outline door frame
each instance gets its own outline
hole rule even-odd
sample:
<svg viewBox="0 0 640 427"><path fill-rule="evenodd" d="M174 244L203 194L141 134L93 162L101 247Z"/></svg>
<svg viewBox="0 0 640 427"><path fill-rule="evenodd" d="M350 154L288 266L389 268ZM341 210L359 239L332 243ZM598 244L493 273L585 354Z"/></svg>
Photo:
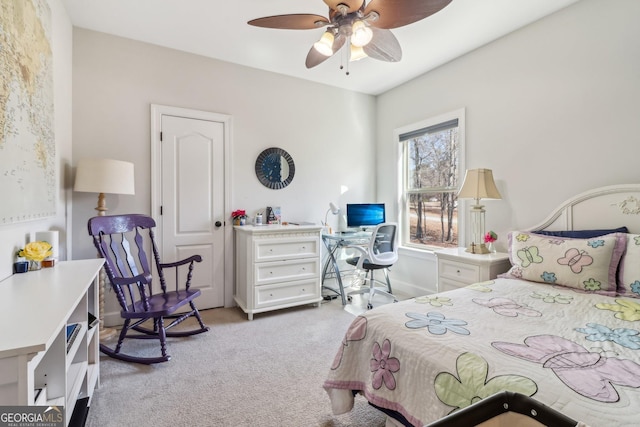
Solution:
<svg viewBox="0 0 640 427"><path fill-rule="evenodd" d="M232 157L231 150L232 128L232 116L223 114L191 109L155 104L151 104L151 215L155 220L157 224L156 234L158 241L162 241L163 223L163 218L160 214L162 195L161 141L160 136L162 125L162 116L166 115L219 122L224 124L224 201L223 212L228 213L231 200L232 188L231 181ZM224 225L224 307L231 307L235 305L233 299L233 229L232 224L227 222L225 216Z"/></svg>

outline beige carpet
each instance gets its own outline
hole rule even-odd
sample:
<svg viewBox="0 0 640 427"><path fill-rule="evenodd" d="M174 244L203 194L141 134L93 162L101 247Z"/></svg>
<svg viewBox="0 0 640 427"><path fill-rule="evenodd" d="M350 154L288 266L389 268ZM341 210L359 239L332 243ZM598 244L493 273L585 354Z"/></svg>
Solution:
<svg viewBox="0 0 640 427"><path fill-rule="evenodd" d="M102 355L101 360L101 386L94 395L87 421L88 427L155 426L228 426L291 427L312 426L335 427L381 427L385 425L385 417L357 395L355 409L346 415L332 416L330 403L322 384L347 328L355 316L342 307L340 299L322 304L320 308L307 306L259 314L250 322L239 308L204 310L202 316L211 329L208 333L185 338L170 338L168 350L173 359L166 363L147 366L117 361ZM152 355L159 351L154 341L135 340L129 346L130 351ZM349 307L353 313L357 304Z"/></svg>

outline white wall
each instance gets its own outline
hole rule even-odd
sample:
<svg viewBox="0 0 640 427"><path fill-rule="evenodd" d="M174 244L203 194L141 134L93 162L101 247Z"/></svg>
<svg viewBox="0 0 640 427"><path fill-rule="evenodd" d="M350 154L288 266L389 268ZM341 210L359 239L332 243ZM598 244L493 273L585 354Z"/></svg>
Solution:
<svg viewBox="0 0 640 427"><path fill-rule="evenodd" d="M75 27L73 39L73 142L74 164L83 157L105 157L135 162L136 196L106 195L109 213L151 213L150 160L150 104L158 104L232 115L231 205L225 208L227 216L235 209L245 209L251 214L268 206L281 206L284 220L321 222L331 201L343 206L349 201L373 201L375 197L375 175L372 167L375 163L375 97L289 77ZM274 146L286 149L294 159L296 172L292 183L283 190L271 190L260 184L254 170L256 157L263 149ZM96 214L97 195L89 193L73 193L73 256L80 259L96 255L86 230L87 219ZM341 186L348 186L348 192L341 194Z"/></svg>
<svg viewBox="0 0 640 427"><path fill-rule="evenodd" d="M640 11L640 2L633 0L584 0L464 56L378 97L377 118L378 167L381 171L377 183L379 197L389 199L396 197L396 182L388 178L397 176L394 129L433 116L460 108L466 108L466 168L491 167L503 200L487 202L487 228L499 233L498 250L505 250L506 233L510 230L532 226L542 221L553 208L571 196L594 187L640 181L640 142L640 27L636 24ZM416 285L415 277L423 277L420 287L429 292L435 290L435 264L429 255L416 260L405 256L393 270L395 281Z"/></svg>
<svg viewBox="0 0 640 427"><path fill-rule="evenodd" d="M67 256L67 241L69 237L66 232L68 189L68 172L71 161L71 139L72 129L71 102L72 80L71 76L72 56L72 26L64 8L58 0L48 0L51 12L53 67L55 130L57 177L56 187L58 196L57 201L56 216L45 219L7 225L0 225L0 280L11 275L16 250L24 246L29 240L29 235L37 231L50 230L60 230L60 258L64 260ZM0 189L0 201L4 190Z"/></svg>
<svg viewBox="0 0 640 427"><path fill-rule="evenodd" d="M637 142L640 90L640 33L632 18L640 15L640 3L633 0L584 0L386 93L375 98L85 30L73 29L61 3L51 0L53 37L57 165L60 191L57 217L0 227L0 278L10 276L14 250L25 244L27 233L51 228L61 230L61 256L65 259L72 234L75 259L95 256L85 230L86 219L93 215L96 201L92 194L72 193L71 151L75 160L87 156L106 156L136 162L137 196L106 196L111 212L150 212L149 103L156 103L230 114L234 117L232 205L227 210L243 208L251 211L272 203L282 205L286 218L321 220L329 201L340 203L373 199L376 193L372 170L353 166L375 162L369 143L377 139L377 199L391 204L396 197L394 178L396 174L394 129L463 106L467 112L467 167L492 167L504 200L487 202L487 227L500 233L499 249L503 249L506 230L529 226L543 219L551 208L572 195L593 187L640 180L636 164L640 150ZM297 174L293 184L285 190L271 191L259 185L253 172L253 161L261 149L275 145L287 149L296 160ZM430 256L407 257L406 252L392 272L395 282L426 293L435 289L435 264ZM71 112L72 38L73 42L73 146ZM340 185L349 186L349 192L340 197ZM73 195L73 219L68 202Z"/></svg>

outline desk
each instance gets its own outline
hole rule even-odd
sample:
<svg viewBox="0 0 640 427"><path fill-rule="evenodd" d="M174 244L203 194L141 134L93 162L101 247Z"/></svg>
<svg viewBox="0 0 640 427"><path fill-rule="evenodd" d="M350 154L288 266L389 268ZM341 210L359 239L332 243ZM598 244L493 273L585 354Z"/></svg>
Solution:
<svg viewBox="0 0 640 427"><path fill-rule="evenodd" d="M338 263L336 259L336 253L338 249L343 248L349 245L366 245L371 241L372 232L364 231L359 232L340 233L330 234L322 233L322 239L328 253L324 265L322 275L322 287L341 295L342 302L343 306L347 303ZM328 287L323 284L330 268L332 268L339 286L339 290Z"/></svg>

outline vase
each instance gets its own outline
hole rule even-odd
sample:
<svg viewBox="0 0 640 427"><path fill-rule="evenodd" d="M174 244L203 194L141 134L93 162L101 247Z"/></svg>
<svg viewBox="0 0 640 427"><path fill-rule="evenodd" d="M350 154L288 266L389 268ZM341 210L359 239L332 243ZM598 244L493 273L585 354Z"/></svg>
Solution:
<svg viewBox="0 0 640 427"><path fill-rule="evenodd" d="M489 253L496 253L496 250L493 242L489 242L487 246Z"/></svg>
<svg viewBox="0 0 640 427"><path fill-rule="evenodd" d="M239 225L242 226L246 225L246 218L242 217L241 219L240 217Z"/></svg>
<svg viewBox="0 0 640 427"><path fill-rule="evenodd" d="M36 271L41 269L42 267L41 261L31 260L29 260L29 271Z"/></svg>

